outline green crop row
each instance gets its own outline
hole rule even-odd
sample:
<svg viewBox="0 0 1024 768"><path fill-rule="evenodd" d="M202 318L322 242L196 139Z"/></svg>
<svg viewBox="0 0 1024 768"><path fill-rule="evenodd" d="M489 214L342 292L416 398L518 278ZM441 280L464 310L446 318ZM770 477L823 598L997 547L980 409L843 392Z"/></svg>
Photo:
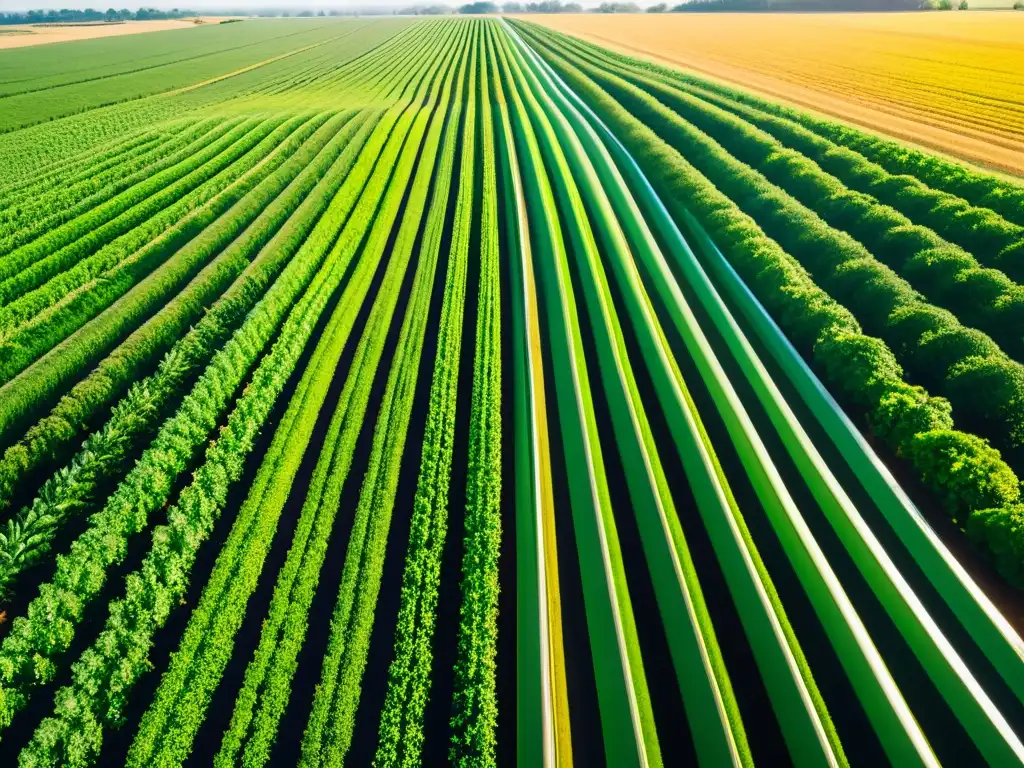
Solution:
<svg viewBox="0 0 1024 768"><path fill-rule="evenodd" d="M923 606L800 425L792 409L748 345L695 259L684 249L672 250L686 281L692 286L758 397L819 506L890 617L899 626L922 665L990 763L1015 761L1023 748L1007 731L1006 724L985 693L976 690L976 684L930 614ZM886 694L892 681L884 669L884 663L852 613L838 625L828 614L828 606L846 601L842 592L832 588L826 601L819 600L818 589L795 554L785 517L775 516L769 506L768 513L838 653L838 661L847 669L855 690L881 737L885 750L900 760L928 758L929 752L892 735L904 731L919 746L924 739L902 699ZM666 223L661 233L670 243L681 237L653 196L648 207L657 221ZM912 517L913 511L878 501L894 526L905 530L898 516ZM736 306L750 318L759 337L765 328L765 317L753 318L748 311L752 298L738 297ZM809 537L804 551L819 561L818 572L828 574L830 567ZM864 444L845 447L849 462L856 464L855 454L874 455ZM614 191L623 185L610 174L601 187ZM642 195L651 189L641 175L633 178ZM800 395L815 409L819 397L804 392ZM788 363L798 359L793 351L790 361L780 360L790 378L793 369ZM600 145L595 140L588 155L600 158ZM622 206L621 219L628 223L631 218L628 206ZM700 242L712 262L720 256ZM620 158L628 169L635 165L625 153ZM881 693L889 699L888 707L879 707ZM596 117L592 118L600 130L608 131ZM695 724L693 729L701 734L707 730ZM824 403L835 414L837 405ZM609 132L612 147L620 147ZM960 602L949 595L951 606ZM882 685L870 684L872 676Z"/></svg>
<svg viewBox="0 0 1024 768"><path fill-rule="evenodd" d="M1024 445L1024 376L1020 364L1008 358L990 338L973 329L964 328L950 312L926 304L909 285L849 237L835 232L816 216L689 125L647 93L610 72L576 60L582 71L602 84L676 149L683 149L689 162L729 197L762 228L816 277L833 296L856 307L855 314L869 332L881 335L913 378L949 397L958 418L971 432L990 438L1001 448L1014 449ZM982 384L992 395L981 400L973 396Z"/></svg>
<svg viewBox="0 0 1024 768"><path fill-rule="evenodd" d="M718 95L738 104L752 107L766 114L779 116L825 138L836 145L850 149L893 175L914 177L937 192L944 192L981 209L990 209L1014 224L1024 227L1024 186L1008 179L990 174L946 158L911 148L905 144L861 131L850 126L811 115L806 112L676 70L602 50L603 54L626 60L633 65L653 71L672 79ZM948 201L953 212L961 212L969 218L977 216L984 218L984 210L977 213L969 211L959 202ZM593 49L593 44L582 43Z"/></svg>
<svg viewBox="0 0 1024 768"><path fill-rule="evenodd" d="M88 179L93 175L100 175L105 171L116 168L124 154L143 151L157 147L180 127L174 120L151 130L130 133L125 138L63 160L58 160L38 169L33 175L18 182L6 183L0 181L0 203L6 208L5 213L18 213L17 204L26 200L32 201L39 194L48 192L55 187L74 185ZM190 120L186 118L184 125L191 124Z"/></svg>
<svg viewBox="0 0 1024 768"><path fill-rule="evenodd" d="M449 757L455 765L490 764L496 760L498 710L496 684L499 579L498 564L502 542L501 497L502 492L501 331L501 244L499 236L499 209L494 120L491 105L491 83L498 80L494 56L491 26L487 27L486 58L481 54L479 99L482 194L480 202L480 265L470 419L466 500L461 575L461 601L451 721L452 743Z"/></svg>
<svg viewBox="0 0 1024 768"><path fill-rule="evenodd" d="M81 183L72 183L29 195L27 202L15 203L4 211L3 224L0 228L0 254L6 254L17 248L74 219L138 183L187 157L212 136L220 120L209 119L197 123L168 140L155 142L156 147L145 145L134 151L129 150L110 161L114 165L104 173L95 168ZM193 141L200 142L192 147Z"/></svg>
<svg viewBox="0 0 1024 768"><path fill-rule="evenodd" d="M146 528L149 516L168 501L178 475L189 466L252 366L279 328L305 282L295 260L249 314L227 344L217 351L201 378L173 416L161 428L159 434L99 513L91 517L89 529L73 543L69 554L59 560L54 580L40 587L40 594L30 605L27 616L16 619L0 650L0 722L5 728L13 714L24 706L31 690L53 678L58 670L58 657L69 647L85 606L101 592L109 568L124 557L129 538ZM316 316L301 310L290 315L292 325L301 325L289 335L311 333Z"/></svg>
<svg viewBox="0 0 1024 768"><path fill-rule="evenodd" d="M501 171L504 232L510 281L513 420L516 569L516 733L515 748L519 759L530 765L550 761L569 766L572 760L572 737L562 625L562 614L552 470L554 440L550 436L547 415L550 397L546 391L538 292L533 265L530 231L533 220L528 208L509 105L502 82L493 29L488 34L488 56ZM487 710L497 702L483 690L479 707L466 713L462 708L467 702L456 687L450 760L455 765L474 766L487 761L497 746L496 713Z"/></svg>
<svg viewBox="0 0 1024 768"><path fill-rule="evenodd" d="M439 250L451 191L454 160L462 115L462 139L458 187L437 341L438 354L434 363L416 492L413 499L408 546L403 571L393 656L388 675L388 684L379 725L379 740L374 764L379 767L418 764L422 757L424 711L429 697L433 656L432 651L442 556L445 547L460 363L467 268L472 228L476 150L477 64L480 45L476 28L472 41L466 95L461 91L466 72L461 73L449 114L442 157L434 182L434 192L424 231L422 252L428 254ZM427 318L430 289L421 291L405 314L409 319L415 311ZM423 328L410 331L422 340Z"/></svg>
<svg viewBox="0 0 1024 768"><path fill-rule="evenodd" d="M263 764L291 687L296 657L303 645L310 606L321 576L321 570L341 491L353 459L353 448L366 416L374 360L363 366L371 331L364 331L332 418L288 556L280 572L256 653L247 667L243 687L236 701L231 723L214 762L232 765L237 758L248 764ZM331 328L345 343L364 303L397 218L415 166L416 152L400 151L403 145L410 149L423 145L425 153L436 152L436 136L424 138L431 109L437 100L445 61L440 55L418 61L419 71L409 88L416 91L409 108L401 117L371 183L375 192L367 210L356 210L353 220L374 222L363 249L365 258L360 259L331 322ZM435 52L450 51L459 31L446 27L433 43ZM384 284L394 280L399 267L389 265ZM359 238L351 238L344 247L350 251L357 247ZM385 194L375 217L371 214L381 194ZM396 171L385 193L390 170Z"/></svg>
<svg viewBox="0 0 1024 768"><path fill-rule="evenodd" d="M128 765L148 765L154 758L162 765L179 764L187 757L212 695L234 646L234 639L271 544L280 515L303 456L358 309L351 293L345 294L328 323L238 517L178 649L139 730L129 756ZM408 118L395 125L402 108L394 109L382 118L339 195L310 237L307 245L330 263L336 285L356 254L356 248L374 217L374 211L410 124ZM333 250L334 237L359 199L359 205ZM287 569L293 576L300 559L292 559ZM299 526L308 529L313 518L307 516ZM423 74L410 73L411 86Z"/></svg>
<svg viewBox="0 0 1024 768"><path fill-rule="evenodd" d="M175 341L211 295L215 297L232 278L242 275L165 357L154 376L135 384L101 429L89 436L68 467L47 481L34 503L17 514L0 537L0 587L8 588L17 574L45 554L51 539L70 517L81 514L96 502L98 486L107 485L122 471L123 463L140 438L153 429L192 378L190 374L205 364L241 321L299 247L351 167L365 139L365 115L352 119L350 113L327 123L328 134L334 134L330 146L318 154L315 146L304 148L296 160L310 163L283 195L267 207L244 237L237 240L225 251L225 261L165 307L64 398L52 414L29 432L24 441L8 450L0 466L7 470L6 487L12 490L19 477L45 460L59 445L79 432L92 414L119 393L141 365ZM305 196L319 180L324 179L313 195ZM290 219L274 234L283 216Z"/></svg>
<svg viewBox="0 0 1024 768"><path fill-rule="evenodd" d="M77 303L50 318L58 327L51 330L61 342L6 386L10 395L0 414L0 423L5 431L31 413L31 408L40 409L58 396L69 379L76 376L100 359L178 291L245 229L282 190L301 168L300 161L287 163L262 180L242 178L209 206L204 206L183 222L181 227L197 229L197 235L162 265L131 287L132 273L130 265L90 291L76 294ZM84 325L70 310L73 306L84 315ZM265 239L274 233L256 229L255 234ZM330 130L320 134L318 142L327 141ZM114 299L113 303L95 317L91 316ZM38 336L37 347L44 348L42 338ZM69 336L63 332L69 329L73 331Z"/></svg>
<svg viewBox="0 0 1024 768"><path fill-rule="evenodd" d="M538 248L538 275L550 322L548 333L553 358L563 362L554 367L556 397L579 555L590 642L594 658L605 660L594 668L602 719L607 760L616 764L642 756L653 765L661 764L662 758L613 511L593 400L594 386L590 380L568 259L569 253L593 252L593 237L587 225L587 211L552 126L543 111L507 36L498 45L504 86L511 99L520 157L524 158L527 197L536 211L542 211L557 234L550 238L551 255ZM564 210L564 225L559 223L558 210Z"/></svg>
<svg viewBox="0 0 1024 768"><path fill-rule="evenodd" d="M867 195L850 191L842 182L822 170L813 160L783 146L779 141L731 113L656 80L628 72L624 67L615 67L616 72L647 91L722 146L737 159L750 165L833 227L847 232L875 256L903 276L928 299L955 312L958 316L992 335L1003 347L1018 358L1024 348L1024 288L996 269L984 269L971 254L949 243L930 230L914 225L911 220ZM956 217L965 230L977 235L983 226L974 218ZM956 215L946 205L940 220L952 220ZM851 258L864 258L863 254Z"/></svg>
<svg viewBox="0 0 1024 768"><path fill-rule="evenodd" d="M562 39L576 52L614 63L633 74L640 73L720 107L755 125L818 164L851 188L867 193L971 252L984 264L1005 269L1020 268L1009 257L1011 247L1018 245L1024 236L1024 225L1018 209L1011 211L1017 223L991 209L986 202L974 204L944 189L946 184L931 188L911 170L888 170L856 150L828 137L828 131L816 132L806 114L765 101L687 73L632 59L575 39ZM1007 192L1013 186L982 174L974 174L981 187L992 182ZM947 162L948 168L941 180L947 182L968 169ZM1024 191L1018 189L1018 206ZM1001 196L995 193L991 202L997 202ZM817 120L817 126L827 126L826 122ZM871 144L858 141L857 146L863 147ZM857 132L847 129L852 137ZM930 161L943 161L931 156Z"/></svg>
<svg viewBox="0 0 1024 768"><path fill-rule="evenodd" d="M369 463L363 480L347 546L338 599L331 617L327 649L302 746L301 766L341 766L351 743L379 590L401 463L417 385L420 358L427 327L459 133L465 80L476 33L475 25L461 25L459 47L451 55L443 92L431 123L427 147L410 189L410 196L388 267L351 367L346 388L356 414L365 412L366 403L399 299L399 292L421 225L425 225L419 251L419 257L374 431ZM353 446L362 424L347 422L334 459L347 475L352 457L336 456L344 446ZM449 275L460 266L449 260ZM436 165L442 134L444 141Z"/></svg>
<svg viewBox="0 0 1024 768"><path fill-rule="evenodd" d="M308 114L286 121L230 166L218 172L214 178L176 200L157 215L51 278L40 287L19 297L0 310L0 334L13 365L7 371L17 371L16 365L26 365L99 313L141 280L160 271L161 267L173 263L176 252L187 248L190 240L201 234L208 224L269 177L278 180L282 174L276 173L313 130L321 126L326 114L312 118ZM33 267L21 274L34 272Z"/></svg>
<svg viewBox="0 0 1024 768"><path fill-rule="evenodd" d="M0 262L0 299L5 305L59 273L157 213L196 186L207 180L265 137L281 121L251 119L244 121L227 121L217 128L213 137L189 147L177 164L121 193L110 200L4 256Z"/></svg>
<svg viewBox="0 0 1024 768"><path fill-rule="evenodd" d="M124 715L128 692L139 675L149 669L148 654L154 631L161 627L188 585L188 575L200 545L207 537L224 506L229 485L239 478L247 455L258 432L308 342L340 276L333 263L327 266L335 280L317 279L291 311L270 353L264 358L234 408L218 438L210 444L203 464L168 515L168 524L154 529L153 545L140 570L127 577L125 600L113 602L105 629L74 666L72 685L57 691L55 715L43 721L22 759L38 765L88 766L98 757L99 730L119 723ZM245 325L225 348L244 342ZM81 743L92 745L92 750L81 750Z"/></svg>
<svg viewBox="0 0 1024 768"><path fill-rule="evenodd" d="M1006 219L990 209L976 206L951 193L931 188L916 177L906 174L894 174L850 148L837 144L790 119L764 111L693 85L685 85L687 90L704 100L728 110L772 135L785 145L798 150L851 188L871 195L949 240L974 253L984 265L1010 269L1018 268L1006 258L1010 248L1024 237L1024 228Z"/></svg>

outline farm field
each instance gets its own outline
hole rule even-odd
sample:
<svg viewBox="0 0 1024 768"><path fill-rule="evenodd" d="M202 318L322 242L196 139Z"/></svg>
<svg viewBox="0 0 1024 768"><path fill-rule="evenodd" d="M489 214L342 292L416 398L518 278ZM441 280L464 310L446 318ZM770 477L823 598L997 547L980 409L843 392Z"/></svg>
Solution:
<svg viewBox="0 0 1024 768"><path fill-rule="evenodd" d="M146 70L135 37L67 44L60 59L0 52L0 85L59 111L65 88L146 74L146 87L12 126L0 136L0 746L12 766L247 766L1015 765L1024 763L1024 500L1024 185L520 19L402 19L271 22L258 33L230 24L186 50L153 41Z"/></svg>
<svg viewBox="0 0 1024 768"><path fill-rule="evenodd" d="M610 16L603 14L538 15L531 20L625 53L702 73L772 97L812 109L1009 173L1024 174L1024 14L995 11L963 13L689 14Z"/></svg>
<svg viewBox="0 0 1024 768"><path fill-rule="evenodd" d="M0 50L33 46L51 43L68 42L171 30L180 30L197 26L193 17L186 19L133 21L114 24L64 25L26 24L0 29ZM218 17L204 16L199 18L203 24L215 25L230 17Z"/></svg>

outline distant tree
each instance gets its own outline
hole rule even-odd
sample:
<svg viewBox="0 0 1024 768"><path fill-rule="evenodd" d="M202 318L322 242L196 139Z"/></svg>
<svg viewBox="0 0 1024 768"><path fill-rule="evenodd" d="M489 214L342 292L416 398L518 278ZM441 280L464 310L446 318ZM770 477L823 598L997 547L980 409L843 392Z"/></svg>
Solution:
<svg viewBox="0 0 1024 768"><path fill-rule="evenodd" d="M1018 1L1014 3L1013 8L1015 10L1024 10L1024 1L1018 0Z"/></svg>
<svg viewBox="0 0 1024 768"><path fill-rule="evenodd" d="M938 10L942 10L946 11L953 10L953 0L939 0L938 5Z"/></svg>
<svg viewBox="0 0 1024 768"><path fill-rule="evenodd" d="M611 14L620 13L637 13L641 10L637 4L630 2L605 2L596 8L594 12L599 13Z"/></svg>
<svg viewBox="0 0 1024 768"><path fill-rule="evenodd" d="M523 13L524 9L523 4L519 2L507 2L502 7L502 12L511 14L515 13Z"/></svg>
<svg viewBox="0 0 1024 768"><path fill-rule="evenodd" d="M667 10L667 5L665 2L650 6L646 10L647 13L665 13Z"/></svg>
<svg viewBox="0 0 1024 768"><path fill-rule="evenodd" d="M489 0L480 0L462 6L458 9L460 14L494 14L499 12L500 8L496 3Z"/></svg>
<svg viewBox="0 0 1024 768"><path fill-rule="evenodd" d="M582 6L578 3L571 3L563 4L558 0L543 0L540 2L534 2L530 3L523 8L523 12L532 13L579 13L583 11Z"/></svg>
<svg viewBox="0 0 1024 768"><path fill-rule="evenodd" d="M969 10L968 0L961 0L961 1L958 6L958 10L964 11Z"/></svg>

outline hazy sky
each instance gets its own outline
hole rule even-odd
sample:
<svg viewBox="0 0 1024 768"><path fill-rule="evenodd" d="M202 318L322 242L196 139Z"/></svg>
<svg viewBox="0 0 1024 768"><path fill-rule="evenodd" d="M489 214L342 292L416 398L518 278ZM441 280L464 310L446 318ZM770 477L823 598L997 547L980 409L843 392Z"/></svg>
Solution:
<svg viewBox="0 0 1024 768"><path fill-rule="evenodd" d="M105 10L109 7L128 8L133 11L142 6L162 9L181 8L196 10L242 8L250 9L267 7L278 8L313 9L339 7L367 7L371 6L394 7L403 4L403 0L310 0L306 2L299 0L222 0L160 0L156 2L147 0L0 0L0 11L22 11L30 9L70 8L83 9L87 7ZM414 4L414 0L409 0L408 4Z"/></svg>

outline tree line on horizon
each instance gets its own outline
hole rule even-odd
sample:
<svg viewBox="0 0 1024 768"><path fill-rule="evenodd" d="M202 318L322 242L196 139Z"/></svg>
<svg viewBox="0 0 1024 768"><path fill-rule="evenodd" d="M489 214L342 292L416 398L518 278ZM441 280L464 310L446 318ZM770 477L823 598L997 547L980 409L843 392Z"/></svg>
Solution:
<svg viewBox="0 0 1024 768"><path fill-rule="evenodd" d="M0 12L0 24L7 25L25 24L58 23L116 22L134 20L161 20L198 17L197 11L173 9L168 11L151 8L141 8L134 12L128 9L119 9L110 8L105 11L90 8L82 9L66 9L59 9Z"/></svg>

